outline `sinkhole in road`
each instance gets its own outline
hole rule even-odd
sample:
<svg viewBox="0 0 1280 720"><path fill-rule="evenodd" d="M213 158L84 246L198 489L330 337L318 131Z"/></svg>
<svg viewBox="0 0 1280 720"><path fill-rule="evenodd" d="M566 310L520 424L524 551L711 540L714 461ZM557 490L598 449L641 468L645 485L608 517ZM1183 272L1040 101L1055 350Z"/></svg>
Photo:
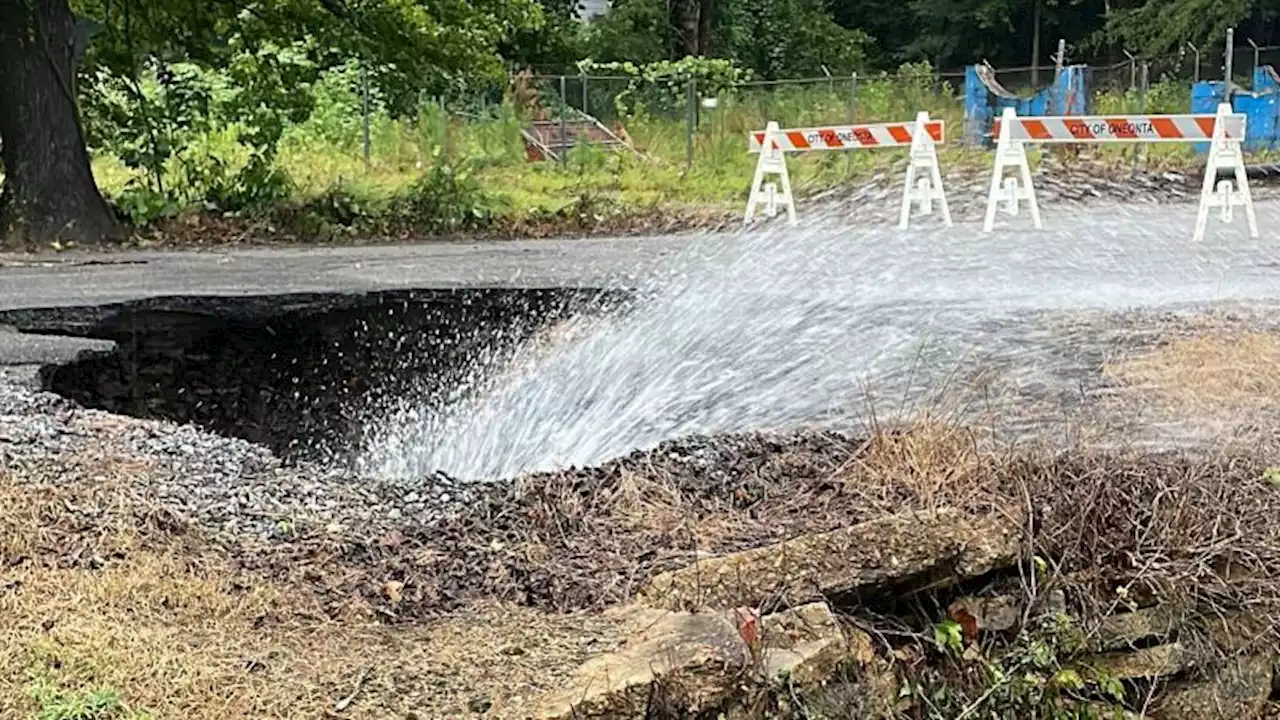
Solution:
<svg viewBox="0 0 1280 720"><path fill-rule="evenodd" d="M205 430L262 444L286 460L351 461L386 410L404 398L444 403L501 366L511 351L568 318L615 309L626 300L624 293L583 288L488 288L238 297L167 297L103 306L0 311L0 325L11 325L23 332L74 336L113 341L112 350L82 352L73 361L43 366L40 375L43 387L88 407L131 416L197 425Z"/></svg>

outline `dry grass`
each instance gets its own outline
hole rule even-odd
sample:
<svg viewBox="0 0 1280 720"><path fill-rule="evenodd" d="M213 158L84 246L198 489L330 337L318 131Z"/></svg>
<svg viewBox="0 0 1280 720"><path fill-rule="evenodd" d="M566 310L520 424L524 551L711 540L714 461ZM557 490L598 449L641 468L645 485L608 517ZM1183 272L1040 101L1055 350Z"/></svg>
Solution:
<svg viewBox="0 0 1280 720"><path fill-rule="evenodd" d="M32 717L101 692L118 694L117 716L191 719L357 717L454 718L482 706L547 691L591 654L617 642L614 619L576 615L549 616L530 609L484 603L426 622L388 627L356 611L333 618L309 587L270 580L243 570L222 553L186 535L161 533L147 511L132 505L122 489L109 483L79 490L22 487L0 473L0 633L0 718Z"/></svg>
<svg viewBox="0 0 1280 720"><path fill-rule="evenodd" d="M1153 393L1170 409L1200 413L1214 418L1235 417L1274 408L1280 396L1280 335L1263 332L1211 332L1193 337L1174 339L1146 353L1110 364L1104 370L1105 376L1133 388Z"/></svg>

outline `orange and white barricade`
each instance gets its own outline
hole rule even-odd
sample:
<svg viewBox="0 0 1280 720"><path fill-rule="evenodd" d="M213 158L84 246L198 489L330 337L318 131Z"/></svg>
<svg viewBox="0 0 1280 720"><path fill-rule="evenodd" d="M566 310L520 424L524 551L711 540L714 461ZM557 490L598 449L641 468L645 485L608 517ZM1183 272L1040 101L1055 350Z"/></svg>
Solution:
<svg viewBox="0 0 1280 720"><path fill-rule="evenodd" d="M1027 201L1034 228L1043 228L1024 144L1091 143L1210 142L1194 237L1197 242L1203 240L1210 208L1221 208L1221 220L1227 224L1233 220L1233 208L1243 206L1251 238L1258 238L1257 221L1244 165L1242 143L1245 138L1245 115L1233 113L1229 104L1220 104L1215 115L1086 116L1023 118L1007 107L996 125L997 145L984 222L984 231L992 231L998 204L1003 203L1008 214L1016 216L1020 201ZM1215 182L1219 169L1234 169L1235 180ZM1018 177L1005 177L1005 169L1017 168Z"/></svg>
<svg viewBox="0 0 1280 720"><path fill-rule="evenodd" d="M922 214L931 214L936 200L945 225L951 226L952 222L938 163L935 145L944 141L945 127L942 121L930 120L926 112L920 112L914 122L873 124L793 129L780 129L776 122L769 122L765 130L749 134L749 152L759 155L743 222L750 222L762 203L766 217L775 217L779 204L784 208L791 223L796 223L796 211L785 156L788 152L835 151L910 146L910 154L902 200L899 227L908 227L912 204L917 204ZM766 182L766 176L777 176L777 182Z"/></svg>

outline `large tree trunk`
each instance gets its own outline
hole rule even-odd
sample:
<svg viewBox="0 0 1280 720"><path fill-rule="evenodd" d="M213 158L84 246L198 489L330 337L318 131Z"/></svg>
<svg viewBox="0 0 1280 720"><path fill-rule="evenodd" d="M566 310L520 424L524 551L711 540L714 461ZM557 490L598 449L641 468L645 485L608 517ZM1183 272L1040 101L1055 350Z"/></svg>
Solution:
<svg viewBox="0 0 1280 720"><path fill-rule="evenodd" d="M713 49L712 45L714 10L713 0L700 0L699 7L698 50L698 56L710 56Z"/></svg>
<svg viewBox="0 0 1280 720"><path fill-rule="evenodd" d="M674 44L673 51L674 59L681 59L687 56L699 56L699 18L700 0L669 0L668 10L670 23L674 31Z"/></svg>
<svg viewBox="0 0 1280 720"><path fill-rule="evenodd" d="M53 241L95 243L115 233L119 228L93 178L73 91L75 69L73 19L67 0L0 0L0 153L5 173L4 191L0 198L0 244L24 246L46 244Z"/></svg>

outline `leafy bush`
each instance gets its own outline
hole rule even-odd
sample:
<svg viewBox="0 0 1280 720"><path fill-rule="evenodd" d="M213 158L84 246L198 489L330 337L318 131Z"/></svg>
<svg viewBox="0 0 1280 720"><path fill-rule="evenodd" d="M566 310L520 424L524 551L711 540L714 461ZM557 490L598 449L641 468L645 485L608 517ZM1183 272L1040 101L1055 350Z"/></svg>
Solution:
<svg viewBox="0 0 1280 720"><path fill-rule="evenodd" d="M859 30L846 29L835 23L822 0L795 0L783 3L772 0L730 0L721 11L720 33L725 54L737 64L767 78L820 77L826 71L836 75L846 76L862 68L866 61L865 47L872 43L867 34Z"/></svg>
<svg viewBox="0 0 1280 720"><path fill-rule="evenodd" d="M688 57L679 61L662 61L640 66L627 62L600 63L590 60L581 61L578 65L579 71L591 75L616 75L628 78L627 87L616 95L615 102L619 115L631 115L651 113L674 114L684 113L688 105L688 89L691 81L696 82L696 90L701 95L717 95L731 91L734 87L752 77L751 72L735 65L732 61L714 58Z"/></svg>
<svg viewBox="0 0 1280 720"><path fill-rule="evenodd" d="M340 180L308 204L306 209L327 222L346 227L350 227L372 214L370 201L356 193L351 187Z"/></svg>
<svg viewBox="0 0 1280 720"><path fill-rule="evenodd" d="M272 165L285 127L307 119L315 105L310 85L316 73L303 44L246 46L239 38L231 38L230 45L238 50L226 70L209 70L190 62L166 63L154 57L145 60L139 81L102 71L95 74L86 89L85 122L89 143L109 152L142 177L145 190L135 183L117 196L116 203L123 215L140 225L171 213L179 206L202 202L222 210L258 210L286 198L293 188L286 173Z"/></svg>
<svg viewBox="0 0 1280 720"><path fill-rule="evenodd" d="M1167 114L1176 114L1190 112L1190 92L1186 82L1162 77L1161 81L1150 86L1144 100L1136 88L1123 91L1112 91L1100 93L1095 97L1093 112L1100 114L1122 114L1143 112Z"/></svg>
<svg viewBox="0 0 1280 720"><path fill-rule="evenodd" d="M245 165L235 172L211 176L204 185L206 203L218 209L229 211L263 211L285 200L292 194L294 186L287 172L273 165L270 159L255 153Z"/></svg>
<svg viewBox="0 0 1280 720"><path fill-rule="evenodd" d="M144 226L177 213L178 207L164 195L143 183L134 182L129 184L119 193L108 199L113 206L117 216L126 219L135 226Z"/></svg>
<svg viewBox="0 0 1280 720"><path fill-rule="evenodd" d="M846 75L863 67L871 40L865 32L845 28L835 22L823 0L792 0L785 2L770 0L724 0L716 6L709 32L713 41L705 46L734 65L768 78L820 76L824 68L837 75ZM586 44L591 57L609 64L631 62L640 65L652 65L671 60L671 47L683 44L671 18L672 4L663 0L617 0L608 14L591 25Z"/></svg>
<svg viewBox="0 0 1280 720"><path fill-rule="evenodd" d="M887 121L913 118L918 111L927 109L934 118L942 117L949 111L957 111L960 105L956 88L949 83L937 83L933 67L927 62L902 64L895 73L881 73L865 80L859 79L857 105L859 119L869 121Z"/></svg>
<svg viewBox="0 0 1280 720"><path fill-rule="evenodd" d="M364 105L363 92L367 91L369 98L369 112L373 117L386 113L387 101L379 83L372 77L366 78L367 87L363 89L359 61L347 61L320 74L312 89L314 104L313 109L307 120L294 128L297 134L309 140L316 140L329 146L347 151L357 151L361 140ZM377 68L368 70L370 75L376 74Z"/></svg>
<svg viewBox="0 0 1280 720"><path fill-rule="evenodd" d="M481 229L487 227L493 222L495 200L486 191L483 185L471 175L469 161L452 161L437 151L435 161L430 169L409 187L406 193L399 198L398 209L402 218L429 232L448 232Z"/></svg>

